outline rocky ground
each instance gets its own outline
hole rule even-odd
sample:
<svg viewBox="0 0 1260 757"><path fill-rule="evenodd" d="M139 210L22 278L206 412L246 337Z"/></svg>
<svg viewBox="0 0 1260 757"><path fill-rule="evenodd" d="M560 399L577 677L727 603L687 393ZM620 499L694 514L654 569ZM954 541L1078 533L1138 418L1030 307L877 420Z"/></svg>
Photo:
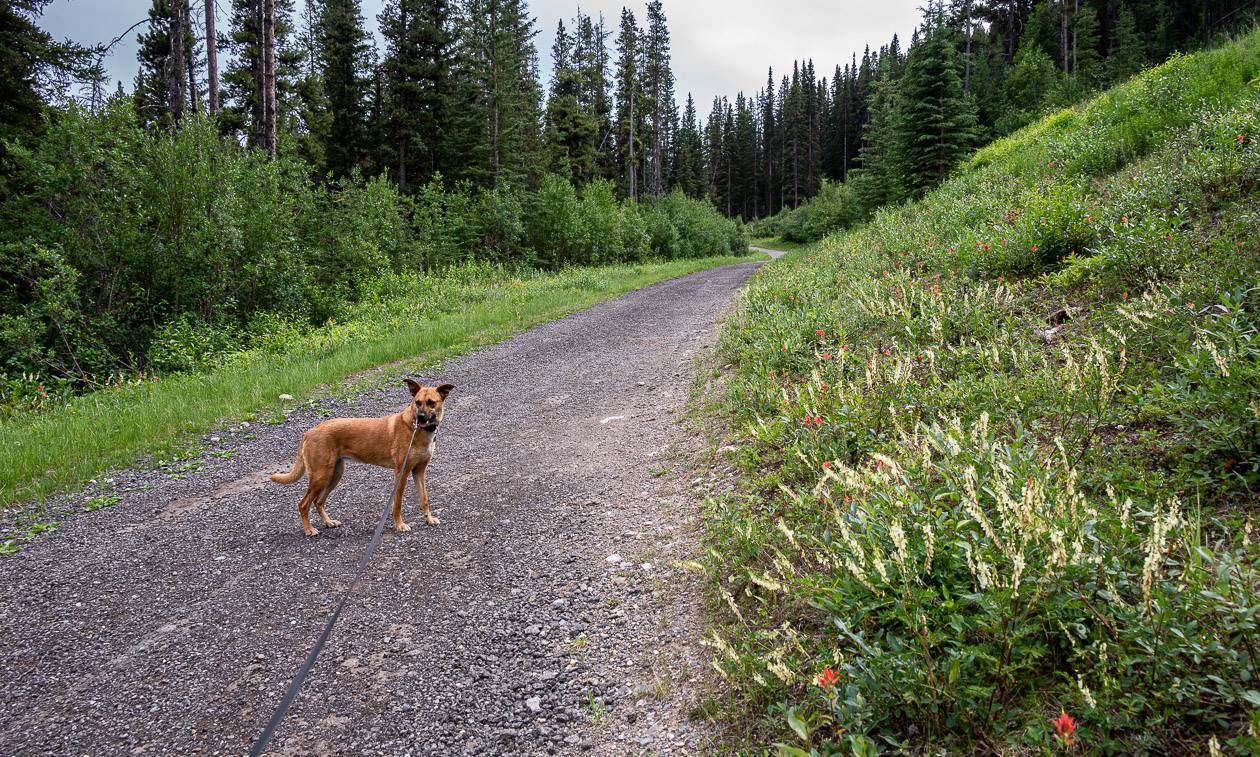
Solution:
<svg viewBox="0 0 1260 757"><path fill-rule="evenodd" d="M696 642L702 626L695 584L676 564L696 549L697 478L690 467L696 443L679 423L694 360L714 344L717 322L755 264L719 268L655 285L448 363L424 380L455 383L428 480L439 527L425 527L409 487L406 513L415 531L387 535L271 748L281 754L700 754L712 750L714 733L694 713L710 670ZM353 464L330 502L330 514L346 524L307 539L298 525L296 506L305 484L274 485L266 475L289 467L302 432L326 416L378 416L399 410L408 398L400 383L350 399L320 401L293 411L283 424L240 424L212 436L201 459L175 467L114 473L102 491L122 495L118 504L72 517L0 564L0 752L7 754L242 754L266 721L350 577L387 497L390 471Z"/></svg>

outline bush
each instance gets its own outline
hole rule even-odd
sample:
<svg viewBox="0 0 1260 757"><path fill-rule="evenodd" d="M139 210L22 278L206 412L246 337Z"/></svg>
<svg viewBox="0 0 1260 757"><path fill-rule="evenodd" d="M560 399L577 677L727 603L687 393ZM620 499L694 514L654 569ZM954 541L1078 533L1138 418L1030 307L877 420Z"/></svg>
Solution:
<svg viewBox="0 0 1260 757"><path fill-rule="evenodd" d="M0 378L34 375L37 387L67 379L83 391L121 374L198 370L248 345L258 323L318 325L364 302L378 300L396 273L429 274L485 261L515 268L537 265L545 267L743 253L742 230L706 204L673 196L659 201L660 212L617 199L609 182L594 182L579 195L566 178L547 176L536 194L505 186L478 189L464 183L449 188L439 175L411 196L402 196L387 178L357 176L333 183L315 183L311 167L290 153L271 161L261 152L223 141L211 123L192 117L176 132L145 130L127 98L110 102L98 116L74 106L52 113L47 131L33 144L7 144L0 203Z"/></svg>

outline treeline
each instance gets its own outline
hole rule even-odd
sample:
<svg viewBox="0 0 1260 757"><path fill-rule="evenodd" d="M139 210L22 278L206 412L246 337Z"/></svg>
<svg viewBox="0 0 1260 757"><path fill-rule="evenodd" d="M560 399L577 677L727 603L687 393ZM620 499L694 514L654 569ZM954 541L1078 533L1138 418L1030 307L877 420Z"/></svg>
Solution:
<svg viewBox="0 0 1260 757"><path fill-rule="evenodd" d="M216 34L212 12L199 26L187 0L155 0L140 38L140 67L133 92L102 93L102 50L55 42L36 23L46 0L0 3L14 34L0 36L0 58L24 64L0 68L4 138L0 166L0 410L14 391L81 391L124 376L192 369L199 346L211 343L220 355L268 331L319 324L353 311L356 304L405 291L410 277L471 262L545 268L745 253L746 231L703 200L670 190L668 34L657 2L646 32L625 15L625 122L605 80L588 80L569 95L571 83L598 60L608 61L602 24L582 16L561 40L572 64L559 69L545 114L528 11L519 0L393 0L379 18L386 44L379 57L366 33L357 0L310 0L296 13L291 0L233 0L229 27ZM76 81L87 85L77 102L64 97ZM591 115L605 106L610 118L601 124Z"/></svg>
<svg viewBox="0 0 1260 757"><path fill-rule="evenodd" d="M1250 0L939 0L931 3L908 45L898 38L835 67L830 76L811 61L796 62L791 73L776 79L773 69L756 95L716 99L704 130L707 192L722 211L748 219L763 218L802 206L809 199L823 192L826 206L804 213L790 213L757 229L760 234L785 234L798 242L866 215L881 204L917 197L941 180L958 160L976 147L1020 128L1051 109L1069 105L1177 52L1200 47L1221 33L1255 18L1255 3Z"/></svg>

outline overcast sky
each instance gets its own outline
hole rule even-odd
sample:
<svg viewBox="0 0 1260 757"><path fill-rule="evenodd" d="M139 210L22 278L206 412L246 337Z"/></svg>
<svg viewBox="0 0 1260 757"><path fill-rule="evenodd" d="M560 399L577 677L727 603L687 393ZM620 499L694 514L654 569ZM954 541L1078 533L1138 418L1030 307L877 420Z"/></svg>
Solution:
<svg viewBox="0 0 1260 757"><path fill-rule="evenodd" d="M751 94L764 85L768 66L774 66L776 79L789 72L794 59L813 59L818 73L829 77L836 64L845 62L868 43L877 48L897 32L906 40L918 21L920 0L769 0L663 0L672 38L672 60L680 108L688 92L695 96L701 116L707 113L714 95ZM151 0L53 0L40 23L55 36L89 44L107 42L147 15ZM567 25L579 4L573 0L533 0L530 4L539 33L536 39L544 85L550 80L550 51L558 19L564 18ZM135 31L115 48L107 63L108 73L130 90L137 66ZM623 4L631 8L642 26L644 22L644 1L587 0L580 5L591 16L605 15L608 27L615 36ZM372 31L385 0L362 0L364 18ZM228 0L217 0L219 30L226 29ZM194 18L201 18L202 0L192 0Z"/></svg>

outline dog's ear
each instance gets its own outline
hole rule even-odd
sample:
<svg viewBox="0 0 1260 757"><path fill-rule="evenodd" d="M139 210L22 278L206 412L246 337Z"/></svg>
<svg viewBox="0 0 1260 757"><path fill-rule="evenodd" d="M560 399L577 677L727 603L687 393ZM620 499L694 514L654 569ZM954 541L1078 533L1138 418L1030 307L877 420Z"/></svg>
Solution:
<svg viewBox="0 0 1260 757"><path fill-rule="evenodd" d="M444 400L454 388L454 385L447 383L448 384L443 384L437 387L437 390Z"/></svg>
<svg viewBox="0 0 1260 757"><path fill-rule="evenodd" d="M416 381L408 377L404 382L413 397L420 392L423 387Z"/></svg>

